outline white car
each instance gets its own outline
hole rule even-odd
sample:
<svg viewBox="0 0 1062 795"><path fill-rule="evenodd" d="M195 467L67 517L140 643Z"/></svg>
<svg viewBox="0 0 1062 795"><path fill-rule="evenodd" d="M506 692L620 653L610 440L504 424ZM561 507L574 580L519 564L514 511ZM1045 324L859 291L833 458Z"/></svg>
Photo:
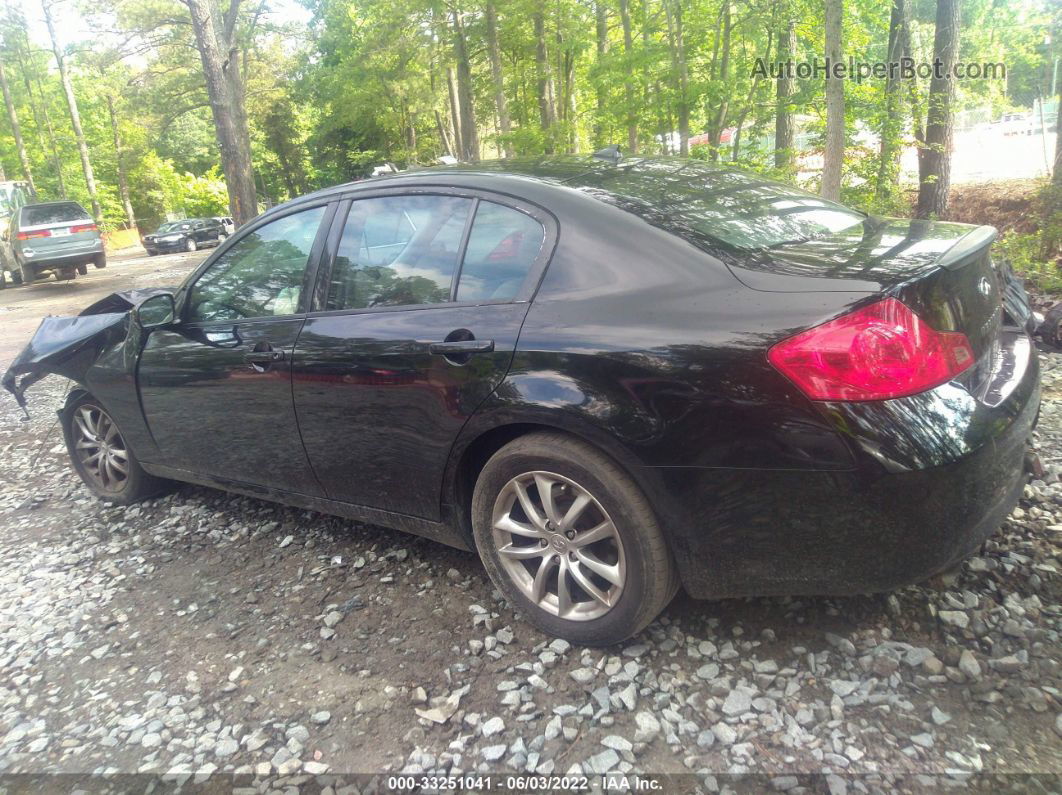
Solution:
<svg viewBox="0 0 1062 795"><path fill-rule="evenodd" d="M232 217L214 217L215 220L222 224L223 230L225 237L231 236L235 230L235 226Z"/></svg>

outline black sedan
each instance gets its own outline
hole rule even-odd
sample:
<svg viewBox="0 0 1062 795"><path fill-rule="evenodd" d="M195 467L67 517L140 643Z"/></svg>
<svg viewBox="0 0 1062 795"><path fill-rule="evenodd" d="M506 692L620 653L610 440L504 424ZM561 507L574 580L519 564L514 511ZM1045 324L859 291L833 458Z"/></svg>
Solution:
<svg viewBox="0 0 1062 795"><path fill-rule="evenodd" d="M328 189L275 208L243 227L174 291L116 294L73 318L48 319L4 379L16 395L49 371L77 381L61 417L74 467L97 496L123 504L154 495L173 481L194 482L390 526L478 552L496 586L542 630L586 644L614 643L643 629L682 586L695 597L876 592L929 577L974 551L1014 506L1023 487L1026 445L1039 405L1038 361L1028 331L1032 319L1024 292L1007 267L991 259L991 228L871 217L760 177L682 159L547 158L407 173Z"/></svg>
<svg viewBox="0 0 1062 795"><path fill-rule="evenodd" d="M215 218L187 219L163 223L158 228L155 233L142 237L142 243L149 256L165 253L180 251L193 252L200 248L217 246L226 239L227 233L221 221Z"/></svg>

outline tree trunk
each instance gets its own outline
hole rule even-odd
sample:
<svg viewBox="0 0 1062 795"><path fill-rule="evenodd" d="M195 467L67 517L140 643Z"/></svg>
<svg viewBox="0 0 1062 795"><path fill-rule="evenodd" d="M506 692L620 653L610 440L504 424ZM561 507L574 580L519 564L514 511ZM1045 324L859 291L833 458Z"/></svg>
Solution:
<svg viewBox="0 0 1062 795"><path fill-rule="evenodd" d="M549 61L546 42L544 13L540 5L536 10L533 16L534 33L536 40L536 60L537 90L541 128L546 134L546 153L552 154L554 150L554 145L550 131L556 120L555 90L552 73L552 67Z"/></svg>
<svg viewBox="0 0 1062 795"><path fill-rule="evenodd" d="M457 158L457 150L454 144L452 144L447 132L440 112L436 109L434 113L440 137L448 154L453 157Z"/></svg>
<svg viewBox="0 0 1062 795"><path fill-rule="evenodd" d="M624 41L624 52L628 63L624 71L626 76L624 83L627 125L628 131L628 154L635 155L638 151L638 137L637 110L635 106L634 84L631 78L633 70L629 62L633 50L633 41L629 0L619 0L619 5Z"/></svg>
<svg viewBox="0 0 1062 795"><path fill-rule="evenodd" d="M728 119L729 101L731 86L729 79L729 70L732 42L732 12L730 2L726 0L723 7L722 16L722 43L720 56L719 77L723 89L723 93L718 104L709 127L709 135L712 146L711 159L717 161L719 158L722 135Z"/></svg>
<svg viewBox="0 0 1062 795"><path fill-rule="evenodd" d="M22 138L20 126L4 68L0 61L0 85L5 103L20 164L25 178L30 187L31 193L35 194L36 190L31 167Z"/></svg>
<svg viewBox="0 0 1062 795"><path fill-rule="evenodd" d="M1051 182L1040 194L1043 209L1041 227L1041 258L1046 261L1052 261L1062 253L1062 124L1056 124L1057 133ZM1062 85L1059 85L1057 97L1059 101L1058 108L1062 109ZM1057 60L1052 67L1058 69Z"/></svg>
<svg viewBox="0 0 1062 795"><path fill-rule="evenodd" d="M65 62L65 58L59 45L49 3L44 1L43 8L47 27L65 95L72 126L77 143L83 172L92 207L93 217L98 222L102 222L102 209L99 202L94 175L86 139L82 127L76 98Z"/></svg>
<svg viewBox="0 0 1062 795"><path fill-rule="evenodd" d="M795 170L794 134L793 114L790 99L794 92L794 82L787 70L777 78L776 93L775 144L774 162L776 167L790 173ZM795 20L790 19L784 30L780 31L779 35L777 60L781 63L790 61L794 58L797 44Z"/></svg>
<svg viewBox="0 0 1062 795"><path fill-rule="evenodd" d="M123 148L113 98L108 94L107 99L116 163L118 184L120 197L126 217L127 227L131 229L137 225L134 212L131 204L126 171L124 165Z"/></svg>
<svg viewBox="0 0 1062 795"><path fill-rule="evenodd" d="M596 49L596 64L598 68L598 81L596 89L596 116L594 126L594 143L596 147L601 147L609 144L605 137L605 130L604 121L608 108L608 89L604 78L605 74L604 61L609 49L608 32L608 10L604 0L595 0L595 27Z"/></svg>
<svg viewBox="0 0 1062 795"><path fill-rule="evenodd" d="M257 216L257 194L250 154L249 142L244 135L246 129L243 97L234 95L240 88L238 65L233 58L227 65L223 59L210 0L184 0L189 10L204 75L229 198L230 212L237 227Z"/></svg>
<svg viewBox="0 0 1062 795"><path fill-rule="evenodd" d="M51 153L59 188L60 198L67 199L67 194L64 176L56 142L54 130L38 74L36 81L41 100L41 106L38 113L38 106L34 94L33 86L22 50L20 45L16 52L23 78L24 85L28 96L33 114L38 137L39 145L42 151L48 149ZM46 147L41 123L42 118L44 123L42 127L48 131L48 143Z"/></svg>
<svg viewBox="0 0 1062 795"><path fill-rule="evenodd" d="M747 96L734 124L735 131L732 142L731 159L737 161L740 150L741 133L747 117L753 108L757 90L762 77L758 72L753 79ZM773 31L768 31L765 49L766 57L769 58L773 45Z"/></svg>
<svg viewBox="0 0 1062 795"><path fill-rule="evenodd" d="M667 12L673 76L676 92L676 110L678 121L679 145L679 154L686 157L689 153L690 109L688 84L689 72L685 49L682 9L682 0L674 0L664 8Z"/></svg>
<svg viewBox="0 0 1062 795"><path fill-rule="evenodd" d="M447 83L450 112L453 134L454 156L459 159L463 158L464 147L462 136L458 85L455 71L453 67L447 66Z"/></svg>
<svg viewBox="0 0 1062 795"><path fill-rule="evenodd" d="M460 12L454 9L451 14L454 28L454 50L457 64L458 105L460 113L462 136L462 159L471 162L477 162L480 158L478 132L475 118L473 84L465 34Z"/></svg>
<svg viewBox="0 0 1062 795"><path fill-rule="evenodd" d="M954 80L948 79L956 62L959 44L960 0L937 0L936 25L934 43L934 61L940 63L940 68L931 80L927 110L924 146L919 149L919 192L916 213L917 218L944 218L947 212L950 181L952 142L952 117L951 106L954 93Z"/></svg>
<svg viewBox="0 0 1062 795"><path fill-rule="evenodd" d="M820 191L824 198L836 201L840 200L841 177L845 145L844 134L844 80L832 76L828 70L825 89L826 99L826 129L824 159ZM825 0L825 54L831 69L834 63L842 63L842 36L843 0Z"/></svg>
<svg viewBox="0 0 1062 795"><path fill-rule="evenodd" d="M511 131L511 123L504 88L504 81L502 63L498 35L496 10L493 2L489 0L485 6L487 29L487 46L490 63L496 113L501 136L505 138L502 148L506 157L513 157L512 143L507 139Z"/></svg>
<svg viewBox="0 0 1062 795"><path fill-rule="evenodd" d="M886 202L895 189L899 173L900 139L903 131L900 116L900 77L891 73L886 76L884 103L884 117L881 124L878 174L875 194L880 204ZM889 64L898 62L902 56L904 34L907 24L906 0L893 0L891 12L887 56L886 60Z"/></svg>

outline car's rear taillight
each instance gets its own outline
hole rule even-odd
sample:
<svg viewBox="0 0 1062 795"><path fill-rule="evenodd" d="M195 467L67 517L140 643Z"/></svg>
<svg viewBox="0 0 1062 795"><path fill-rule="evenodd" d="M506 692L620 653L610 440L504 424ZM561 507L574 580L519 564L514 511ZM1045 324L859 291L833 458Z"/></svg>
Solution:
<svg viewBox="0 0 1062 795"><path fill-rule="evenodd" d="M769 362L813 400L858 401L885 400L916 394L947 382L973 364L974 356L968 339L963 333L935 331L903 303L893 298L887 298L793 336L773 346L768 353Z"/></svg>
<svg viewBox="0 0 1062 795"><path fill-rule="evenodd" d="M94 223L90 223L88 224L76 225L70 228L70 232L74 234L82 232L97 231L97 225Z"/></svg>
<svg viewBox="0 0 1062 795"><path fill-rule="evenodd" d="M44 230L37 230L25 232L17 232L17 240L23 241L38 238L51 237L51 231L46 229Z"/></svg>

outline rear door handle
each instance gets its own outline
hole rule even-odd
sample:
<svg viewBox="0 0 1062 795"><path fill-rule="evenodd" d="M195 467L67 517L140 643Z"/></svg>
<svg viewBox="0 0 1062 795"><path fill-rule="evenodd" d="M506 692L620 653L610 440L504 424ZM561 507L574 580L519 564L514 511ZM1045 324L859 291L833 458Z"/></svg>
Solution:
<svg viewBox="0 0 1062 795"><path fill-rule="evenodd" d="M495 346L494 340L477 340L473 339L445 342L434 342L429 344L429 353L434 354L448 356L456 354L468 354L492 352Z"/></svg>

